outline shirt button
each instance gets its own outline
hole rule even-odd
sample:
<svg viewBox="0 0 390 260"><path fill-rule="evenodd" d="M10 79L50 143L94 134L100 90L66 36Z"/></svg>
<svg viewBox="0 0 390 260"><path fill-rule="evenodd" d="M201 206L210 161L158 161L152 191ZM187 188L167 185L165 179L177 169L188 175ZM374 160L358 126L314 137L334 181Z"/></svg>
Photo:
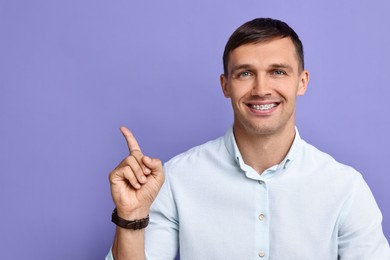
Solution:
<svg viewBox="0 0 390 260"><path fill-rule="evenodd" d="M263 251L261 251L258 253L259 257L263 258L265 256L265 252Z"/></svg>
<svg viewBox="0 0 390 260"><path fill-rule="evenodd" d="M265 215L264 214L260 214L259 216L259 220L262 221L265 219Z"/></svg>

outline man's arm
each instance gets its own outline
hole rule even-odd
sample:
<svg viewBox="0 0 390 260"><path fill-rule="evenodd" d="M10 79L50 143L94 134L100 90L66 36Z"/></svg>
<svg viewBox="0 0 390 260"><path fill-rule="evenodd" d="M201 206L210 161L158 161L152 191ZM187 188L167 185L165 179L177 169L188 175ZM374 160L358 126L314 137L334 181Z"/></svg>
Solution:
<svg viewBox="0 0 390 260"><path fill-rule="evenodd" d="M150 207L157 195L164 181L164 176L162 164L159 159L154 159L144 156L136 140L130 131L126 128L122 126L121 130L126 140L130 154L110 173L109 177L112 197L116 206L118 217L129 221L142 219L148 216ZM112 248L112 253L115 260L128 259L140 260L145 258L145 248L144 244L145 238L145 234L144 229L134 230L117 227L114 242Z"/></svg>
<svg viewBox="0 0 390 260"><path fill-rule="evenodd" d="M144 242L145 234L144 230L127 230L117 227L116 231L115 238L112 248L112 254L115 260L126 259L136 259L138 260L145 259L144 248Z"/></svg>
<svg viewBox="0 0 390 260"><path fill-rule="evenodd" d="M367 260L375 259L376 260L390 260L390 250L389 245L382 231L382 216L372 193L363 178L360 178L354 186L354 189L344 210L339 229L339 260L352 260L356 259Z"/></svg>

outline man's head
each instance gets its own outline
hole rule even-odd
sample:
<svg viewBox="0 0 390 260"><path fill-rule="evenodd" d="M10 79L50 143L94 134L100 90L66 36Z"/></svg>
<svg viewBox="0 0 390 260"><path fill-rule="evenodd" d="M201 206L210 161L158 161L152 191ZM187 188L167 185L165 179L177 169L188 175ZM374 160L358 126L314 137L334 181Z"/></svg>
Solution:
<svg viewBox="0 0 390 260"><path fill-rule="evenodd" d="M269 19L255 19L239 27L231 36L226 46L224 54L224 74L220 75L220 80L223 92L226 98L230 98L234 113L234 126L235 134L241 133L252 136L282 134L294 134L296 100L297 96L304 95L309 79L309 72L304 70L302 45L296 33L286 24L280 21Z"/></svg>
<svg viewBox="0 0 390 260"><path fill-rule="evenodd" d="M295 31L288 25L282 21L269 18L258 18L251 21L247 22L238 28L233 33L230 37L225 47L223 55L223 61L224 73L226 77L228 74L228 66L230 53L235 49L241 45L259 43L268 41L279 38L290 38L293 43L295 47L300 71L304 70L304 60L303 45Z"/></svg>

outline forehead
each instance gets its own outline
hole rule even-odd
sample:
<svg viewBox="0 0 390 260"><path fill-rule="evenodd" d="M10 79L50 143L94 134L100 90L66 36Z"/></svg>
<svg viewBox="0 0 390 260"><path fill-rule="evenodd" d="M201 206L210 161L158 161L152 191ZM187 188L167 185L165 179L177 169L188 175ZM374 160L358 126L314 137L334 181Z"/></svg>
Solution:
<svg viewBox="0 0 390 260"><path fill-rule="evenodd" d="M228 67L230 71L234 67L239 66L245 64L256 66L268 66L272 64L287 64L298 71L299 63L295 47L290 38L278 38L263 42L257 43L253 43L242 45L233 50L230 54Z"/></svg>

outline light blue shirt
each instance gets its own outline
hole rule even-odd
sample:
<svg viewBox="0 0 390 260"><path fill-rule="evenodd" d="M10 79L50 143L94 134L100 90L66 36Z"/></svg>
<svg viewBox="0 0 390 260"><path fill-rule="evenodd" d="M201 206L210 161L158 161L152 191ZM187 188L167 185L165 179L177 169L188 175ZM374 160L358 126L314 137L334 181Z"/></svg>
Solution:
<svg viewBox="0 0 390 260"><path fill-rule="evenodd" d="M330 156L318 150L301 139L297 131L293 144L286 158L279 164L268 169L260 175L252 168L245 164L236 143L232 129L229 129L225 136L196 147L175 157L165 164L166 181L151 208L150 217L151 222L146 231L146 254L148 259L173 260L180 245L180 260L230 259L305 260L390 260L390 248L382 230L382 215L369 188L361 175L351 167L338 163ZM111 251L106 259L112 259Z"/></svg>

